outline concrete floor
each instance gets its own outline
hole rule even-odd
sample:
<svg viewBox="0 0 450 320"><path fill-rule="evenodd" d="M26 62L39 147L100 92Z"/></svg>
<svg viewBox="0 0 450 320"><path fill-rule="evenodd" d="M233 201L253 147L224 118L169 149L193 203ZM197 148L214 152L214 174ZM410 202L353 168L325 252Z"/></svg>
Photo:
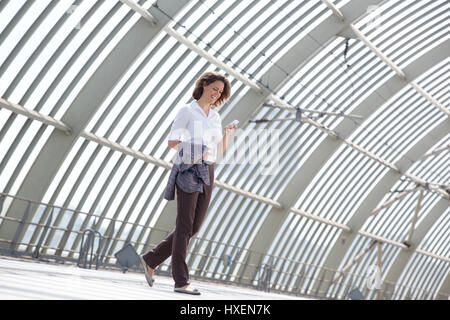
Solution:
<svg viewBox="0 0 450 320"><path fill-rule="evenodd" d="M156 276L154 287L149 287L143 274L128 272L124 274L120 271L85 269L72 265L59 265L12 258L0 256L0 300L25 300L29 299L38 300L78 300L82 299L109 300L119 299L124 300L250 300L291 300L295 299L304 300L309 299L299 297L270 293L228 285L218 284L195 280L190 283L201 292L201 296L193 296L173 292L173 279L165 276Z"/></svg>

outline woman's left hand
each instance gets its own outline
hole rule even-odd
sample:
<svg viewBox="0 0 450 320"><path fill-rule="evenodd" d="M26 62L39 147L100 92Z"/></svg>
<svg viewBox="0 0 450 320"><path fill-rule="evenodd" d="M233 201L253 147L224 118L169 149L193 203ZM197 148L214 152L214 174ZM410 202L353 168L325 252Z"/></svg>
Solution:
<svg viewBox="0 0 450 320"><path fill-rule="evenodd" d="M224 127L225 133L225 135L228 135L232 133L237 126L236 124L232 125L226 125L228 126Z"/></svg>

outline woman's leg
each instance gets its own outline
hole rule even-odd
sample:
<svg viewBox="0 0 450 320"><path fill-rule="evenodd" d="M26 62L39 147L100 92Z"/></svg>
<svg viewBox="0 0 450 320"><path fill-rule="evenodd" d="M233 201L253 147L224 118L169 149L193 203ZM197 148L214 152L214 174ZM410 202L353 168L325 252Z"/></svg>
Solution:
<svg viewBox="0 0 450 320"><path fill-rule="evenodd" d="M175 231L173 232L172 249L172 275L175 282L175 287L180 288L189 284L189 273L186 262L187 247L192 233L195 214L199 192L187 193L177 186L176 185L177 193L177 214Z"/></svg>
<svg viewBox="0 0 450 320"><path fill-rule="evenodd" d="M208 209L212 193L214 180L214 164L209 165L210 182L211 182L209 186L204 184L203 187L203 193L199 193L196 207L195 211L195 215L191 237L195 235L199 230L206 216L207 210Z"/></svg>
<svg viewBox="0 0 450 320"><path fill-rule="evenodd" d="M173 235L173 231L154 248L143 255L143 259L150 268L154 269L166 260L172 253L172 247Z"/></svg>
<svg viewBox="0 0 450 320"><path fill-rule="evenodd" d="M196 203L191 206L189 210L189 215L184 215L183 221L182 223L185 224L184 232L175 232L175 237L180 236L180 253L178 253L177 259L174 261L176 247L173 248L172 259L172 271L175 282L175 287L180 288L189 284L189 273L186 262L186 253L190 238L196 233L198 232L206 215L212 193L214 178L214 166L209 167L210 180L211 184L209 185L203 185L203 193L196 193ZM177 218L177 229L178 227L178 216Z"/></svg>
<svg viewBox="0 0 450 320"><path fill-rule="evenodd" d="M175 233L181 233L178 237L178 239L187 232L191 234L193 216L194 216L199 192L189 193L184 192L183 190L176 185L177 195L177 216L175 230L173 231L153 249L143 255L144 260L150 268L154 269L161 264L173 254L173 244ZM179 248L183 251L184 244ZM175 263L176 265L178 262L178 256Z"/></svg>
<svg viewBox="0 0 450 320"><path fill-rule="evenodd" d="M172 255L172 272L175 283L175 287L182 287L189 284L189 273L186 262L186 254L190 238L198 231L206 215L212 193L214 178L214 165L209 165L210 180L211 184L203 186L203 193L196 192L192 193L186 193L176 185L177 195L177 217L175 230L171 233L156 247L143 256L146 263L153 269L154 269Z"/></svg>

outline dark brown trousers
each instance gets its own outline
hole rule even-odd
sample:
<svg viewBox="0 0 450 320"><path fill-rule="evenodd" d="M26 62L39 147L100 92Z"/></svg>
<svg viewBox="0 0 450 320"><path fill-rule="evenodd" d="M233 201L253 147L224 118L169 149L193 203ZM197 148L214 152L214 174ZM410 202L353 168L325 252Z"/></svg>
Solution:
<svg viewBox="0 0 450 320"><path fill-rule="evenodd" d="M190 238L199 231L201 225L204 220L210 201L213 187L214 177L214 164L209 164L210 185L203 184L203 192L186 193L176 185L177 201L177 216L175 229L158 245L143 256L146 263L153 269L165 261L168 257L172 256L172 274L176 288L182 287L189 284L189 273L186 261L187 250Z"/></svg>

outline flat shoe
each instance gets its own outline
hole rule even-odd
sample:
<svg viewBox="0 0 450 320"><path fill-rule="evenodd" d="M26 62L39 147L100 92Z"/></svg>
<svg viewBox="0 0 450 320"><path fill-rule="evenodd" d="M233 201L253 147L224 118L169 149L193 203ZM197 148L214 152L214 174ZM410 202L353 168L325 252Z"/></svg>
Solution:
<svg viewBox="0 0 450 320"><path fill-rule="evenodd" d="M140 261L144 269L145 275L146 280L150 287L152 287L155 280L153 278L148 271L147 266L147 264L143 258L142 254L140 257Z"/></svg>
<svg viewBox="0 0 450 320"><path fill-rule="evenodd" d="M190 287L186 287L188 288L174 288L174 290L175 292L188 294L195 295L200 295L200 293L197 289Z"/></svg>

